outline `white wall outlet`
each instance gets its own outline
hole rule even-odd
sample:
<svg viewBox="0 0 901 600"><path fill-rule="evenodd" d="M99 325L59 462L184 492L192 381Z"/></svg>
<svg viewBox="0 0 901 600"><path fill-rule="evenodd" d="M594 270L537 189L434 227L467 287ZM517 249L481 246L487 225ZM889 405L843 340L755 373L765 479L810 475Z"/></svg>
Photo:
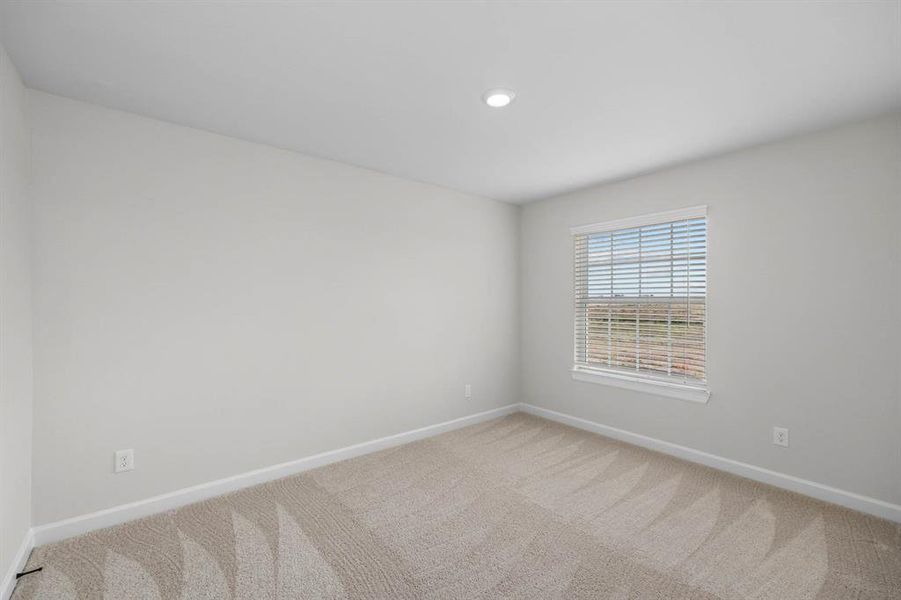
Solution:
<svg viewBox="0 0 901 600"><path fill-rule="evenodd" d="M115 451L115 472L118 473L132 470L135 468L134 463L134 453L133 449L128 449L124 450Z"/></svg>
<svg viewBox="0 0 901 600"><path fill-rule="evenodd" d="M464 387L464 397L468 399L473 397L472 396L472 391L471 384L466 383Z"/></svg>
<svg viewBox="0 0 901 600"><path fill-rule="evenodd" d="M773 427L773 444L780 446L787 447L789 446L789 432L788 428L780 427Z"/></svg>

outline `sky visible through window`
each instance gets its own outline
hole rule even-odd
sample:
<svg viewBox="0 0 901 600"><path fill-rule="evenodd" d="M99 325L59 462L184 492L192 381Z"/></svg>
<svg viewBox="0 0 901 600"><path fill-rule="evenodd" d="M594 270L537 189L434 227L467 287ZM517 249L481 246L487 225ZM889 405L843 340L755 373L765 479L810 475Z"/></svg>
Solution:
<svg viewBox="0 0 901 600"><path fill-rule="evenodd" d="M706 219L702 218L671 224L654 225L619 231L589 234L587 246L588 268L588 293L590 297L619 297L628 298L651 297L690 297L702 298L706 296Z"/></svg>

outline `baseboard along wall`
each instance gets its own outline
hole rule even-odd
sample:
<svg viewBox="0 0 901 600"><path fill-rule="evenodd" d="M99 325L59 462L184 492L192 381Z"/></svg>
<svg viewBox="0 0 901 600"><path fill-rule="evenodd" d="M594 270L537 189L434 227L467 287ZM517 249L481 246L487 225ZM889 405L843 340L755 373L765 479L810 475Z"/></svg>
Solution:
<svg viewBox="0 0 901 600"><path fill-rule="evenodd" d="M0 600L9 600L15 587L16 581L16 574L22 571L32 550L35 546L34 533L34 528L28 530L7 572L0 583Z"/></svg>
<svg viewBox="0 0 901 600"><path fill-rule="evenodd" d="M20 570L32 548L172 509L251 486L291 475L321 466L410 442L520 411L683 459L879 517L901 523L901 505L891 503L694 449L529 404L514 404L425 427L268 467L134 502L34 527L30 530L13 571L4 578L0 600L6 600L14 584L15 571Z"/></svg>
<svg viewBox="0 0 901 600"><path fill-rule="evenodd" d="M745 463L636 433L616 428L533 405L522 403L519 408L523 412L596 433L611 438L646 448L743 477L882 518L901 523L901 505L858 494L815 482Z"/></svg>
<svg viewBox="0 0 901 600"><path fill-rule="evenodd" d="M149 498L38 526L33 527L35 545L39 546L173 509L255 485L282 478L325 465L411 442L517 412L519 404L511 404L506 406L334 450L178 490Z"/></svg>

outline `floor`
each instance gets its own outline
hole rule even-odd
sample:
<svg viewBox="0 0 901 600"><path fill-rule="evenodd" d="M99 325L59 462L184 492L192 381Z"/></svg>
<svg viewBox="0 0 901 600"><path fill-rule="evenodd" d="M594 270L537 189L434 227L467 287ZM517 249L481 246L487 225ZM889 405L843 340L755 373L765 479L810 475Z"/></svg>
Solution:
<svg viewBox="0 0 901 600"><path fill-rule="evenodd" d="M44 566L43 572L23 578L13 600L81 598L132 599L442 598L726 599L901 599L901 526L528 415L519 413L397 448L343 462L166 513L34 550L27 567Z"/></svg>

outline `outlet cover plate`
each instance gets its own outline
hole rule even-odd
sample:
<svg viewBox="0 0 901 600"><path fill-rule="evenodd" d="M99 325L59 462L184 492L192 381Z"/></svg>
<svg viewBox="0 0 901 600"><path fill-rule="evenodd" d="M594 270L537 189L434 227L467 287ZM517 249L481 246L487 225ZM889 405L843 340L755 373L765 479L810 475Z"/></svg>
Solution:
<svg viewBox="0 0 901 600"><path fill-rule="evenodd" d="M773 444L784 447L789 447L789 432L788 428L780 427L773 427Z"/></svg>
<svg viewBox="0 0 901 600"><path fill-rule="evenodd" d="M120 450L115 452L115 472L117 473L134 470L134 453L133 449L127 449L125 450Z"/></svg>

